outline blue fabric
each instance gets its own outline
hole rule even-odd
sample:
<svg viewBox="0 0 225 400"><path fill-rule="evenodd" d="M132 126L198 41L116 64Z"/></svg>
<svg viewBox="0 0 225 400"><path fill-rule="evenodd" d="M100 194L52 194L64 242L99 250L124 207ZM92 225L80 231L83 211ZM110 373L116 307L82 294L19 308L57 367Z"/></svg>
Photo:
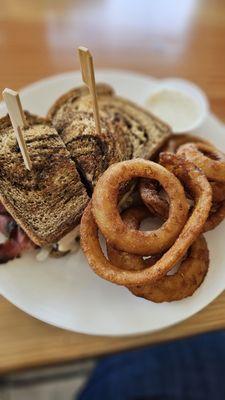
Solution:
<svg viewBox="0 0 225 400"><path fill-rule="evenodd" d="M139 350L132 351L104 358L99 362L86 386L77 398L79 400L197 400L225 400L225 331L207 334Z"/></svg>

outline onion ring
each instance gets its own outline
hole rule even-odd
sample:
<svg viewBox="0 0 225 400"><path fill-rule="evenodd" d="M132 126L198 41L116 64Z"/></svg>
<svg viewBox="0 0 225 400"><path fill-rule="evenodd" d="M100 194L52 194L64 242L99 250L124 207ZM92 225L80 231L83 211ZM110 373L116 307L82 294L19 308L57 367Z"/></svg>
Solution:
<svg viewBox="0 0 225 400"><path fill-rule="evenodd" d="M156 215L165 219L167 218L169 210L169 205L166 199L162 198L155 188L152 183L148 184L147 179L146 182L140 184L140 191L141 197L144 203L152 213ZM221 183L219 182L210 182L212 190L212 197L213 203L207 220L204 227L204 232L207 232L216 228L225 218L225 201L223 198L223 188L216 185ZM225 185L222 183L223 187Z"/></svg>
<svg viewBox="0 0 225 400"><path fill-rule="evenodd" d="M204 227L204 232L207 232L216 228L225 218L225 201L224 201L220 203L214 203L211 208L209 215L209 216Z"/></svg>
<svg viewBox="0 0 225 400"><path fill-rule="evenodd" d="M188 205L183 188L178 179L161 165L148 161L140 159L133 159L133 160L121 162L110 166L99 179L95 188L92 199L92 211L97 224L104 237L114 246L118 249L140 255L146 255L157 254L170 247L174 242L181 231L187 219L188 213ZM122 183L138 177L143 177L158 180L168 195L170 202L170 206L169 217L160 228L154 231L143 232L138 230L130 230L122 220L118 210L117 204L119 188Z"/></svg>
<svg viewBox="0 0 225 400"><path fill-rule="evenodd" d="M173 275L166 275L153 285L133 286L128 286L128 289L135 295L157 303L162 302L168 302L180 300L192 295L202 283L208 270L209 262L209 254L206 241L202 235L191 246L185 259L181 263L177 272ZM141 256L132 255L115 249L108 245L107 247L107 251L110 261L115 265L124 269L144 269L154 264L159 256L144 260ZM142 220L148 216L144 208L131 208L124 213L123 214L123 220L131 228L138 229Z"/></svg>
<svg viewBox="0 0 225 400"><path fill-rule="evenodd" d="M154 264L158 260L160 255L152 256L146 260L145 260L140 256L117 250L108 243L107 244L107 253L110 261L117 266L123 269L130 270L142 270L149 266ZM131 229L139 229L141 221L149 217L149 212L143 205L138 207L132 207L123 212L122 218L125 224ZM113 261L116 260L116 262Z"/></svg>
<svg viewBox="0 0 225 400"><path fill-rule="evenodd" d="M129 290L135 295L157 303L166 302L177 301L193 295L193 294L199 287L202 283L208 271L209 263L209 254L207 244L205 238L201 235L191 246L186 259L182 261L178 271L173 275L166 275L154 285L139 286L133 287L129 287Z"/></svg>
<svg viewBox="0 0 225 400"><path fill-rule="evenodd" d="M198 142L199 143L204 143L213 146L210 142L200 137L194 135L188 134L176 134L171 136L163 147L161 151L162 152L167 152L176 153L177 149L181 146L188 143L194 143Z"/></svg>
<svg viewBox="0 0 225 400"><path fill-rule="evenodd" d="M173 246L152 266L140 271L130 271L122 269L112 264L104 255L100 246L98 236L98 227L92 213L92 204L90 202L83 214L81 221L81 245L84 252L91 267L97 275L107 280L117 284L126 286L143 285L155 282L164 276L184 256L189 248L201 233L208 216L211 206L212 193L210 185L204 174L191 163L179 156L167 153L163 153L160 157L162 164L172 172L174 172L183 177L194 194L195 200L195 205L192 213L182 231Z"/></svg>
<svg viewBox="0 0 225 400"><path fill-rule="evenodd" d="M178 153L184 156L191 161L204 172L208 179L221 182L225 182L225 154L216 149L212 146L202 143L189 143L182 146L178 149Z"/></svg>
<svg viewBox="0 0 225 400"><path fill-rule="evenodd" d="M169 214L169 205L166 199L161 196L157 189L156 185L153 181L145 179L142 179L140 183L139 188L141 198L145 205L152 213L162 217L162 218L167 219Z"/></svg>
<svg viewBox="0 0 225 400"><path fill-rule="evenodd" d="M169 205L166 199L157 191L156 186L152 181L146 179L142 179L139 187L141 198L147 208L154 214L165 219L168 217ZM224 220L225 216L225 184L221 182L210 182L212 190L212 199L213 203L207 220L204 229L204 233L215 228Z"/></svg>
<svg viewBox="0 0 225 400"><path fill-rule="evenodd" d="M225 183L221 182L210 182L212 189L212 194L213 202L218 203L219 203L225 200Z"/></svg>

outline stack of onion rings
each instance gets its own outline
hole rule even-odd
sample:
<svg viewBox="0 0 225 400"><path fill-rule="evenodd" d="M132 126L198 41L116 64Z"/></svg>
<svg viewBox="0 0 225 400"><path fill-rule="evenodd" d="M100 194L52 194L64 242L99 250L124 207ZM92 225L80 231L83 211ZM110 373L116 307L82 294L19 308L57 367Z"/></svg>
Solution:
<svg viewBox="0 0 225 400"><path fill-rule="evenodd" d="M212 189L212 199L213 201L209 216L204 229L205 232L216 228L225 218L225 183L224 179L225 175L224 171L225 163L225 155L214 147L208 143L199 142L195 141L195 143L186 143L179 147L177 145L182 143L184 141L190 139L190 135L176 135L174 139L170 139L171 142L170 149L172 146L174 151L178 150L177 154L179 154L191 161L197 166L202 169L209 181ZM161 194L154 184L149 180L141 180L139 187L141 197L144 203L154 214L167 219L169 205L167 200ZM176 136L178 136L178 140L175 140Z"/></svg>
<svg viewBox="0 0 225 400"><path fill-rule="evenodd" d="M218 226L225 218L225 154L217 149L212 145L196 142L198 143L190 143L182 145L178 149L178 154L182 155L186 158L190 160L203 171L210 182L212 188L213 198L213 202L211 210L209 216L208 220L205 226L205 231L211 230Z"/></svg>
<svg viewBox="0 0 225 400"><path fill-rule="evenodd" d="M166 153L161 155L160 160L164 167L142 160L135 160L119 163L109 168L104 174L104 179L100 179L95 189L93 199L84 212L81 223L81 245L91 267L101 277L117 284L129 287L156 285L184 256L202 232L210 210L212 193L210 185L204 174L190 162L176 155ZM191 214L183 227L176 231L181 231L174 242L166 252L165 242L158 240L157 247L148 240L142 245L140 238L144 239L155 232L145 232L132 228L132 220L123 221L116 210L117 196L120 184L126 180L139 176L156 180L158 179L171 199L174 201L173 192L167 188L175 182L176 188L179 188L179 196L183 193L177 183L178 179L185 182L194 197L195 203ZM98 234L99 228L106 239L109 251L109 260L104 254L99 243ZM123 260L119 266L113 263L110 259L114 251L122 253ZM182 201L182 215L188 211L187 200ZM146 266L142 256L152 255ZM132 255L132 263L127 262ZM171 175L178 178L170 180ZM171 214L171 203L170 205L169 218ZM146 208L142 215L146 215Z"/></svg>
<svg viewBox="0 0 225 400"><path fill-rule="evenodd" d="M95 188L92 200L84 212L81 222L81 245L91 267L100 277L117 284L127 287L133 294L155 302L176 301L192 295L201 284L207 274L209 263L209 257L207 245L202 233L215 228L225 217L225 155L208 142L202 139L189 135L176 135L169 139L163 153L158 156L158 163L138 159L127 161L112 165L100 178ZM138 206L128 202L129 208L120 215L118 202L120 187L132 179L136 179L139 196ZM156 215L163 219L163 224L159 229L145 232L140 230L140 225L143 220ZM98 230L102 233L106 241L108 259L103 252L99 243ZM177 272L172 275L170 271L175 267L180 262Z"/></svg>

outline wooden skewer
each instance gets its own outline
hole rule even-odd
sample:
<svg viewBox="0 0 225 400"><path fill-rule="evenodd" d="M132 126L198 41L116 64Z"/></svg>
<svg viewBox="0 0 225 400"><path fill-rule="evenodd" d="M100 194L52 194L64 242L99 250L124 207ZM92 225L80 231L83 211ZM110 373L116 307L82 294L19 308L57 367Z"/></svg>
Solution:
<svg viewBox="0 0 225 400"><path fill-rule="evenodd" d="M80 46L78 49L79 56L82 74L82 78L84 83L88 86L90 93L92 97L93 105L94 116L97 134L98 133L100 136L101 132L101 128L100 124L99 111L98 107L96 90L95 79L94 69L93 62L93 58L90 52L86 47Z"/></svg>
<svg viewBox="0 0 225 400"><path fill-rule="evenodd" d="M25 127L26 123L25 115L24 114L19 96L19 95L16 91L6 88L2 93L4 100L6 104L11 121L17 140L24 161L25 167L29 170L31 170L32 166L30 158L24 137L22 129Z"/></svg>

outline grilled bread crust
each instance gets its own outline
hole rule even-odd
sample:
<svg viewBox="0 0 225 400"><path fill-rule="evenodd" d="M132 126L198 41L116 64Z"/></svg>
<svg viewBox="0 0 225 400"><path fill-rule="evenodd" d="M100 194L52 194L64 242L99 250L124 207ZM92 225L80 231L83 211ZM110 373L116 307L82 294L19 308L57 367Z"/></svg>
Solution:
<svg viewBox="0 0 225 400"><path fill-rule="evenodd" d="M69 153L62 140L53 126L45 119L30 114L25 112L27 125L23 130L32 165L32 170L30 171L25 168L21 153L17 143L9 117L9 115L0 119L0 200L13 217L35 243L40 246L56 242L75 227L78 223L84 210L88 203L89 199L87 193Z"/></svg>
<svg viewBox="0 0 225 400"><path fill-rule="evenodd" d="M52 123L58 131L79 171L91 195L91 193L100 175L113 163L133 158L139 157L148 159L152 157L165 142L171 134L170 127L147 111L127 100L115 95L113 90L109 85L103 84L96 84L98 100L101 128L101 133L99 136L96 132L92 109L92 103L88 89L84 86L74 89L70 91L58 99L49 111L47 117Z"/></svg>

